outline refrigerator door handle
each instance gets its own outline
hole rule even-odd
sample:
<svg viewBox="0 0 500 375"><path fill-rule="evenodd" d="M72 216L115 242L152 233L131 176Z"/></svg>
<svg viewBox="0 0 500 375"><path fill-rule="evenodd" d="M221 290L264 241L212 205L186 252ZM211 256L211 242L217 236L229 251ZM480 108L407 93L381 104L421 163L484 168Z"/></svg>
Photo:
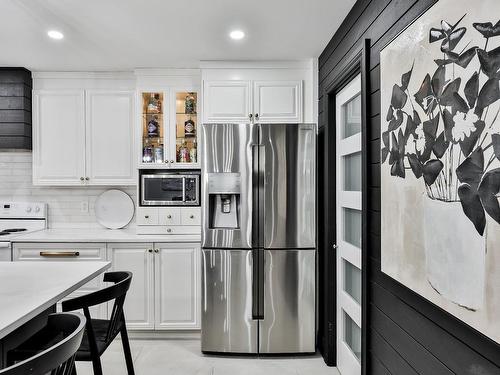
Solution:
<svg viewBox="0 0 500 375"><path fill-rule="evenodd" d="M252 268L253 266L252 275L252 320L264 320L264 255L263 250L255 249L252 252Z"/></svg>
<svg viewBox="0 0 500 375"><path fill-rule="evenodd" d="M252 187L252 247L256 249L259 245L259 180L259 150L260 146L255 143L252 147Z"/></svg>

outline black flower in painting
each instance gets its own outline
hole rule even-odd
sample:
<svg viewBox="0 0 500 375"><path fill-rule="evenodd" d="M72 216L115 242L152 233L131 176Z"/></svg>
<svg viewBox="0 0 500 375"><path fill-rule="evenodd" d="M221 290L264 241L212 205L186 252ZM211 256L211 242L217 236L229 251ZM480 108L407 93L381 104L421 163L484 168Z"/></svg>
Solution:
<svg viewBox="0 0 500 375"><path fill-rule="evenodd" d="M483 23L473 23L473 27L478 31L486 38L491 38L500 35L500 19L494 26L491 22Z"/></svg>
<svg viewBox="0 0 500 375"><path fill-rule="evenodd" d="M456 24L452 25L445 21L441 21L441 29L431 28L429 36L429 42L433 43L437 41L442 40L441 49L442 52L446 52L453 51L458 44L466 33L466 28L462 27L457 29L458 24L462 21L465 16L465 14Z"/></svg>
<svg viewBox="0 0 500 375"><path fill-rule="evenodd" d="M416 179L423 179L429 198L449 202L460 201L464 212L481 236L485 233L486 214L500 224L500 135L497 121L500 116L500 47L488 50L488 39L500 35L500 23L473 23L474 28L486 38L484 47L472 46L466 40L462 43L468 28L459 26L465 15L453 25L443 20L439 28L431 28L429 35L429 43L441 42L440 51L442 56L434 60L437 66L436 70L425 74L417 91L409 92L414 66L401 76L401 82L393 85L390 104L386 115L387 129L382 134L382 163L389 162L391 176L407 178L406 170L410 170ZM478 64L470 69L471 63Z"/></svg>

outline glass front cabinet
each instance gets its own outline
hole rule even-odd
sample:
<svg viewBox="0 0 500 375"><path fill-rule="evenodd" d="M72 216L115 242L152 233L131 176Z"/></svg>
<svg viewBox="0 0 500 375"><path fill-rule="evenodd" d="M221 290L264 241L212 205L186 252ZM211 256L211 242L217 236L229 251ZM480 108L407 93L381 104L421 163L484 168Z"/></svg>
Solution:
<svg viewBox="0 0 500 375"><path fill-rule="evenodd" d="M139 91L140 113L140 123L141 143L139 165L143 168L200 168L198 145L199 124L198 119L198 91L189 89L183 90L143 90Z"/></svg>

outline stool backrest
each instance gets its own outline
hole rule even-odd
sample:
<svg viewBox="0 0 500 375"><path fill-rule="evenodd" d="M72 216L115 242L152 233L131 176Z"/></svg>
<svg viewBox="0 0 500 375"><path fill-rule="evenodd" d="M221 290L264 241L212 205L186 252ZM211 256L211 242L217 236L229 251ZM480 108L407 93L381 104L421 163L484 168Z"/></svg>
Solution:
<svg viewBox="0 0 500 375"><path fill-rule="evenodd" d="M81 344L85 327L86 321L85 317L77 313L60 313L48 315L47 325L38 334L37 340L42 344L43 332L50 332L49 338L60 337L61 340L33 356L19 362L7 368L0 370L0 375L71 375L73 370L75 355Z"/></svg>
<svg viewBox="0 0 500 375"><path fill-rule="evenodd" d="M63 302L62 307L63 311L71 311L83 309L87 322L87 332L90 338L94 340L90 318L91 319L89 307L108 302L114 300L113 308L110 317L106 341L114 339L118 333L117 330L120 320L123 319L123 307L125 300L126 294L130 286L132 278L132 273L127 271L117 271L115 272L109 272L104 274L104 282L113 282L114 284L100 290L69 300Z"/></svg>

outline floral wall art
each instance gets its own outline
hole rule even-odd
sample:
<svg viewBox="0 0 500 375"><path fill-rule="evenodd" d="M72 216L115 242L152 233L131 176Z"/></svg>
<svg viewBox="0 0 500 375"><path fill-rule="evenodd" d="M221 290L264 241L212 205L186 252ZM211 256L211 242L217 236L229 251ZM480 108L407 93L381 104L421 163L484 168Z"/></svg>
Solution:
<svg viewBox="0 0 500 375"><path fill-rule="evenodd" d="M500 52L500 0L483 0L473 3L463 0L440 0L381 51L381 217L382 271L499 343L500 341Z"/></svg>

